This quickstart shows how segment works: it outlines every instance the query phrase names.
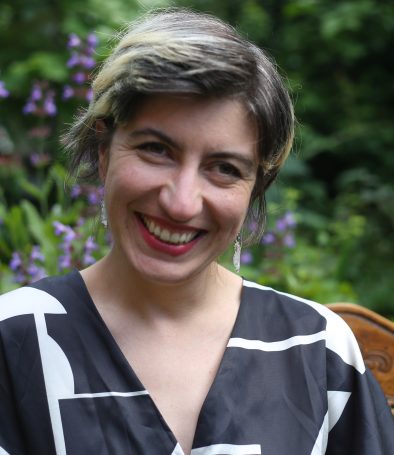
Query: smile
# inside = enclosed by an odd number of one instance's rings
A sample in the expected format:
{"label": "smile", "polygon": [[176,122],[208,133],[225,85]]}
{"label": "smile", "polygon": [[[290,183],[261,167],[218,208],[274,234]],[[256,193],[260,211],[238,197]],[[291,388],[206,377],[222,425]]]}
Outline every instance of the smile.
{"label": "smile", "polygon": [[167,228],[162,227],[150,218],[140,214],[140,217],[143,223],[149,232],[151,234],[159,240],[168,244],[177,245],[183,245],[188,243],[195,239],[202,231],[194,230],[189,231],[174,230],[167,227]]}

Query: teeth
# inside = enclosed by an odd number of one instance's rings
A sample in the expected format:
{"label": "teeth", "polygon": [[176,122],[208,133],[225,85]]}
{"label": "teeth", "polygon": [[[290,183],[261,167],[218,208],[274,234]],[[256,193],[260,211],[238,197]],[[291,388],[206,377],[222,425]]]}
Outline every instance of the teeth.
{"label": "teeth", "polygon": [[197,235],[198,231],[185,233],[186,232],[175,232],[171,233],[168,229],[163,229],[159,226],[154,223],[151,219],[148,219],[143,216],[143,220],[145,225],[151,234],[155,235],[156,237],[165,242],[175,244],[183,244],[189,242]]}
{"label": "teeth", "polygon": [[164,231],[163,229],[159,236],[161,240],[166,241],[164,242],[168,242],[170,239],[170,234],[168,230],[164,229]]}
{"label": "teeth", "polygon": [[170,240],[171,243],[179,243],[180,238],[180,234],[176,233],[175,233],[171,235]]}

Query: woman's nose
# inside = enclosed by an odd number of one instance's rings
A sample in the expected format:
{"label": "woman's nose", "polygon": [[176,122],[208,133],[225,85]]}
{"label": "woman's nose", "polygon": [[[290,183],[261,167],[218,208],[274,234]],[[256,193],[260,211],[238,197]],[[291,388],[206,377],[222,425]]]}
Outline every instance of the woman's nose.
{"label": "woman's nose", "polygon": [[186,169],[178,169],[161,188],[159,196],[159,203],[164,211],[172,220],[180,222],[185,222],[190,220],[201,213],[203,206],[203,201],[201,183],[201,178],[196,170],[190,168]]}

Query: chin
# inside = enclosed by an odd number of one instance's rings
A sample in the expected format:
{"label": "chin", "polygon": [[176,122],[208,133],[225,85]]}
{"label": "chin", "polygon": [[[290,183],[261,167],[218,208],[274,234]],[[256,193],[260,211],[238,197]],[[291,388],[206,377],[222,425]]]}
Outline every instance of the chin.
{"label": "chin", "polygon": [[197,267],[189,267],[185,264],[177,264],[169,261],[162,264],[144,264],[144,266],[135,267],[134,269],[139,276],[145,281],[164,285],[165,284],[171,285],[182,284],[183,282],[187,282],[203,274],[211,268],[212,263],[209,263],[203,266]]}
{"label": "chin", "polygon": [[189,282],[211,270],[213,264],[217,264],[215,258],[204,257],[195,257],[188,260],[184,260],[173,258],[166,259],[154,257],[144,254],[140,251],[136,252],[136,248],[122,249],[117,248],[112,250],[109,259],[115,266],[115,270],[129,270],[130,275],[139,280],[152,283],[174,285]]}

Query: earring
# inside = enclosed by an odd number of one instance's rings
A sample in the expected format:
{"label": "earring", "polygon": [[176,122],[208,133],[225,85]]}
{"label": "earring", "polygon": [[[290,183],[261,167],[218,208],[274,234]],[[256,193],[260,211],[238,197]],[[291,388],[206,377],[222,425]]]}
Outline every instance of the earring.
{"label": "earring", "polygon": [[242,241],[241,234],[239,233],[236,238],[234,243],[234,247],[233,264],[236,272],[239,273],[240,269],[241,259],[241,255]]}
{"label": "earring", "polygon": [[102,224],[106,229],[108,225],[106,208],[105,206],[104,199],[102,199],[100,206],[100,220]]}

